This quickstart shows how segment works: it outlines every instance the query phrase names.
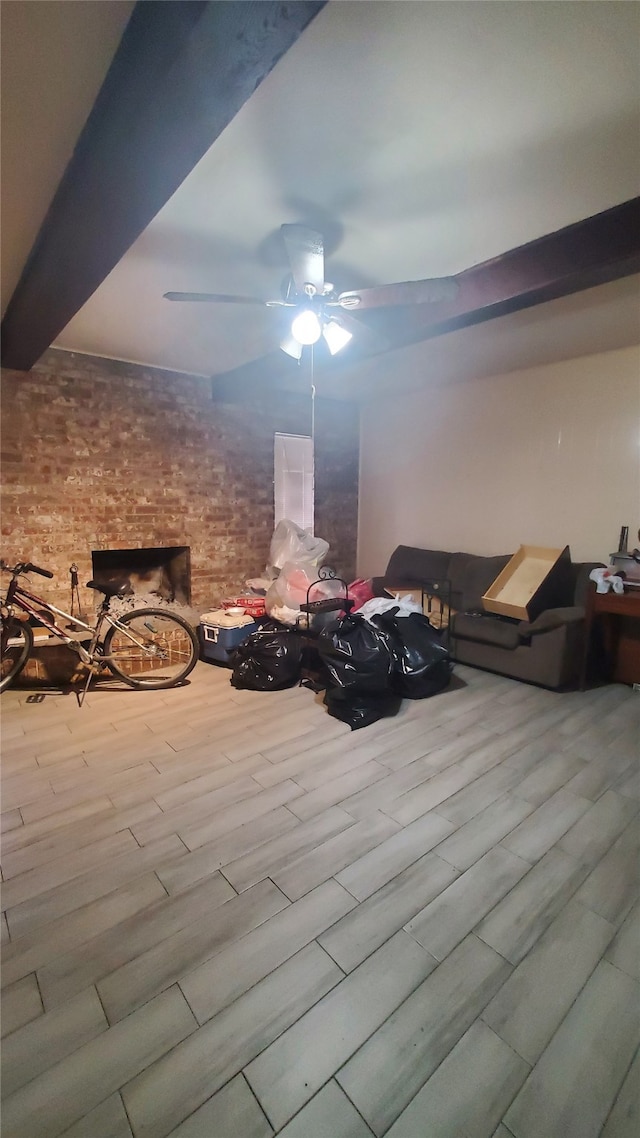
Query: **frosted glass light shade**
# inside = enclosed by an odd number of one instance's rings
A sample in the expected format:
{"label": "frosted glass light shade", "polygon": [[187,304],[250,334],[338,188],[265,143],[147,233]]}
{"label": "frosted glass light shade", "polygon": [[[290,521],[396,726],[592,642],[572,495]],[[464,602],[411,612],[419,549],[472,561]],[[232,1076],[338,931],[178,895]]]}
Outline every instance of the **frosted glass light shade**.
{"label": "frosted glass light shade", "polygon": [[303,346],[293,335],[289,334],[280,342],[280,347],[286,354],[290,355],[293,359],[300,360],[303,352]]}
{"label": "frosted glass light shade", "polygon": [[320,320],[316,312],[311,309],[303,309],[294,319],[291,326],[291,333],[300,344],[309,345],[316,343],[319,339],[322,333],[322,328]]}
{"label": "frosted glass light shade", "polygon": [[332,356],[342,349],[352,338],[352,333],[336,322],[331,320],[324,327],[322,333]]}

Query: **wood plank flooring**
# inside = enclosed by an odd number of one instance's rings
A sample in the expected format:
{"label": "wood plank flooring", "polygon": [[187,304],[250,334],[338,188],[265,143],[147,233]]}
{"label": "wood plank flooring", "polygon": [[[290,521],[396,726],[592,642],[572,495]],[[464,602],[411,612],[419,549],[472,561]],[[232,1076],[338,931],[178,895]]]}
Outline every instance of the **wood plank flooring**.
{"label": "wood plank flooring", "polygon": [[354,733],[328,716],[319,697],[300,687],[277,693],[237,692],[224,669],[200,662],[185,688],[142,694],[105,681],[79,710],[74,694],[48,693],[41,702],[29,702],[27,688],[3,694],[2,1134],[7,1138],[397,1138],[635,1138],[640,1127],[640,892],[638,875],[640,694],[620,685],[559,695],[458,665],[450,689],[426,701],[405,701],[398,716]]}

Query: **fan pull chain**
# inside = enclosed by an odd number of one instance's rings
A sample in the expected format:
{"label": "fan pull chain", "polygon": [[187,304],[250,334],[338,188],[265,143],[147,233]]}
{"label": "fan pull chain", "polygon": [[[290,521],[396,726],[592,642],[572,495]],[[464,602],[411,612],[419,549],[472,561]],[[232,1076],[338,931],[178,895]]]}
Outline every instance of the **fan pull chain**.
{"label": "fan pull chain", "polygon": [[314,368],[314,345],[310,345],[310,354],[311,390],[311,437],[313,446],[315,447],[315,398],[316,394]]}

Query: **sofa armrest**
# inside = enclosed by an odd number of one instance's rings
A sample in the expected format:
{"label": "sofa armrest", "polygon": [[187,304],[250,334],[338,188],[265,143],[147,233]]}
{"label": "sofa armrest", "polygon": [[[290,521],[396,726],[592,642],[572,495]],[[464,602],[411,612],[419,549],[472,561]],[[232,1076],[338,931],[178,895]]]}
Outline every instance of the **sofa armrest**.
{"label": "sofa armrest", "polygon": [[549,609],[545,610],[531,623],[523,621],[518,624],[518,633],[521,638],[526,638],[548,632],[561,627],[581,621],[584,617],[585,611],[583,606],[569,606]]}

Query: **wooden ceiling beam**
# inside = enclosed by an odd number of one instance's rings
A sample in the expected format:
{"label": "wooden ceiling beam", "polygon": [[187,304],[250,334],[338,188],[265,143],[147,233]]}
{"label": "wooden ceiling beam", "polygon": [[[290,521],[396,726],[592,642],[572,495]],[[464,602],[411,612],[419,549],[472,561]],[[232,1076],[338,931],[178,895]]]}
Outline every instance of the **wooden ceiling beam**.
{"label": "wooden ceiling beam", "polygon": [[[380,352],[368,351],[352,342],[346,351],[334,357],[319,355],[315,369],[318,376],[335,374],[365,358],[378,355],[627,276],[640,271],[640,198],[636,198],[467,269],[455,276],[459,287],[455,300],[435,304],[379,308],[358,316],[386,338],[388,346]],[[249,397],[265,383],[273,388],[289,386],[300,373],[298,366],[282,352],[275,352],[213,378],[214,398],[224,401]]]}
{"label": "wooden ceiling beam", "polygon": [[457,274],[458,292],[454,300],[438,304],[407,306],[400,309],[389,308],[372,313],[371,322],[388,337],[394,349],[569,295],[640,271],[640,201],[639,197],[509,251]]}
{"label": "wooden ceiling beam", "polygon": [[260,84],[328,0],[224,0],[139,0],[45,219],[2,323],[2,366],[28,371],[92,294]]}

